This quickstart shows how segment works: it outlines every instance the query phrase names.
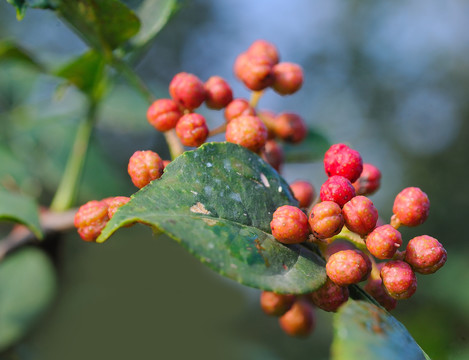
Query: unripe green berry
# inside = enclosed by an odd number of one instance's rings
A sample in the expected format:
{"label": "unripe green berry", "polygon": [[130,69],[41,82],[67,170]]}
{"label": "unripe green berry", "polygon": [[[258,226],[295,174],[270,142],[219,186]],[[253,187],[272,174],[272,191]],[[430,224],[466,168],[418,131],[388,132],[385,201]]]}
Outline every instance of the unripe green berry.
{"label": "unripe green berry", "polygon": [[374,193],[379,189],[380,185],[381,178],[381,174],[380,170],[376,167],[367,163],[363,163],[363,169],[361,173],[359,178],[353,183],[353,185],[356,191],[357,195],[370,195]]}
{"label": "unripe green berry", "polygon": [[297,300],[290,309],[284,315],[279,318],[279,323],[283,331],[287,334],[291,336],[300,337],[304,337],[310,334],[314,330],[316,321],[315,316],[314,310],[311,305],[311,304],[303,300]]}
{"label": "unripe green berry", "polygon": [[336,284],[340,286],[346,286],[358,283],[366,279],[371,271],[371,263],[368,257],[359,250],[343,250],[345,251],[340,251],[330,256],[326,265],[326,272],[328,277]]}
{"label": "unripe green berry", "polygon": [[147,115],[148,122],[156,129],[159,131],[164,132],[174,128],[182,115],[182,114],[177,103],[170,99],[159,99],[152,103],[152,105],[148,108]]}
{"label": "unripe green berry", "polygon": [[282,62],[274,65],[273,70],[275,80],[272,85],[272,88],[278,93],[282,95],[289,95],[294,93],[300,89],[303,83],[303,72],[302,68],[298,64],[287,62]]}
{"label": "unripe green berry", "polygon": [[259,152],[265,145],[267,138],[267,131],[265,126],[259,118],[255,116],[249,116],[245,115],[243,116],[239,116],[232,120],[227,124],[225,136],[227,141],[233,143],[243,146],[254,152]]}
{"label": "unripe green berry", "polygon": [[383,282],[383,285],[390,296],[396,299],[406,299],[411,297],[415,292],[417,288],[417,280],[415,274],[409,264],[403,261],[397,260],[386,262],[386,264],[382,267],[380,274]]}
{"label": "unripe green berry", "polygon": [[224,114],[226,121],[229,122],[235,118],[245,115],[249,115],[254,116],[256,115],[256,111],[252,108],[247,100],[239,98],[232,100],[226,107]]}
{"label": "unripe green berry", "polygon": [[160,178],[163,173],[163,161],[158,154],[152,151],[136,151],[129,160],[128,168],[128,172],[134,185],[139,188],[141,188],[147,185],[153,180]]}
{"label": "unripe green berry", "polygon": [[363,196],[356,196],[344,205],[342,210],[345,222],[345,226],[351,231],[363,236],[371,232],[375,228],[378,218],[378,213],[371,200]]}
{"label": "unripe green berry", "polygon": [[111,219],[115,213],[120,207],[124,205],[131,200],[130,199],[129,197],[121,196],[116,196],[118,197],[114,197],[109,203],[108,210],[108,215],[109,219]]}
{"label": "unripe green berry", "polygon": [[92,200],[81,206],[75,215],[74,220],[74,226],[76,227],[79,234],[82,239],[89,242],[96,240],[109,219],[108,214],[108,205],[102,201]]}
{"label": "unripe green berry", "polygon": [[306,125],[304,121],[299,115],[292,113],[282,113],[277,116],[275,120],[274,130],[276,135],[281,139],[286,142],[293,143],[298,143],[304,140],[307,134],[307,129]]}
{"label": "unripe green berry", "polygon": [[307,181],[303,181],[297,180],[289,185],[293,193],[294,197],[298,200],[300,208],[308,208],[311,204],[314,199],[315,191],[313,185]]}
{"label": "unripe green berry", "polygon": [[267,291],[263,291],[260,298],[260,302],[262,310],[268,315],[275,316],[281,316],[287,312],[292,306],[295,300],[295,296],[291,295],[279,294],[272,292]]}
{"label": "unripe green berry", "polygon": [[193,147],[197,147],[203,144],[207,138],[209,131],[205,119],[202,115],[194,113],[190,113],[182,116],[176,126],[176,132],[183,145]]}
{"label": "unripe green berry", "polygon": [[334,312],[344,303],[348,300],[349,296],[349,291],[347,287],[342,287],[337,285],[328,278],[327,277],[326,283],[322,287],[311,294],[311,299],[314,305],[323,310],[329,312]]}
{"label": "unripe green berry", "polygon": [[264,147],[261,152],[262,159],[272,166],[276,171],[280,173],[282,166],[284,162],[284,153],[282,147],[274,140],[267,140]]}
{"label": "unripe green berry", "polygon": [[430,202],[427,195],[420,189],[416,187],[408,187],[403,190],[396,196],[393,207],[393,212],[402,225],[411,226],[416,226],[422,224],[428,217],[430,206]]}
{"label": "unripe green berry", "polygon": [[171,96],[176,103],[184,109],[193,110],[197,108],[204,102],[206,95],[204,85],[202,81],[196,76],[192,74],[183,72],[176,74],[170,83],[169,87],[169,91]]}
{"label": "unripe green berry", "polygon": [[272,221],[270,223],[272,234],[276,240],[285,244],[291,244],[304,242],[308,239],[309,229],[307,216],[298,208],[290,205],[285,205],[280,207],[274,212]]}
{"label": "unripe green berry", "polygon": [[208,108],[215,109],[221,109],[225,107],[233,100],[233,96],[231,88],[227,82],[222,78],[218,76],[212,76],[206,81],[204,85],[206,93],[206,104]]}
{"label": "unripe green berry", "polygon": [[320,191],[320,197],[322,201],[332,201],[336,203],[341,207],[342,207],[355,196],[355,190],[351,183],[347,178],[340,176],[332,176],[321,186]]}
{"label": "unripe green berry", "polygon": [[340,206],[334,202],[330,201],[324,201],[315,205],[310,212],[308,221],[313,234],[318,239],[324,239],[329,238],[340,233],[344,224],[344,220]]}
{"label": "unripe green berry", "polygon": [[447,253],[442,244],[436,239],[427,235],[422,235],[411,239],[407,245],[405,255],[405,261],[417,272],[423,274],[431,274],[435,272],[443,266],[447,259]]}
{"label": "unripe green berry", "polygon": [[256,40],[256,41],[252,43],[250,47],[248,48],[247,53],[252,56],[265,56],[269,59],[272,64],[277,64],[279,60],[279,57],[278,52],[275,46],[271,43],[267,41],[263,40]]}
{"label": "unripe green berry", "polygon": [[326,174],[330,177],[335,175],[342,176],[353,182],[357,180],[362,172],[363,168],[362,159],[358,151],[352,149],[344,144],[333,144],[326,152],[324,158],[324,165]]}
{"label": "unripe green berry", "polygon": [[377,227],[367,236],[366,241],[366,245],[369,252],[374,256],[379,259],[391,259],[402,244],[402,238],[400,232],[390,225],[383,225],[378,227]]}

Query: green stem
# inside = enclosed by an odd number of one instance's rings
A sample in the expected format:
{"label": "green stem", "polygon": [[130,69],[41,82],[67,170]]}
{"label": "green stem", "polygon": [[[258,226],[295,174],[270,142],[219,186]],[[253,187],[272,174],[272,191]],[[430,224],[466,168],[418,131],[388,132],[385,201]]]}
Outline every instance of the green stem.
{"label": "green stem", "polygon": [[76,196],[79,182],[83,169],[90,139],[96,120],[96,115],[97,107],[95,102],[91,101],[88,108],[86,118],[82,120],[78,127],[74,143],[70,154],[60,183],[51,204],[50,208],[54,211],[64,211],[68,209],[72,206]]}
{"label": "green stem", "polygon": [[357,234],[350,231],[346,228],[344,227],[340,233],[331,238],[332,239],[344,239],[350,242],[354,245],[360,250],[368,252],[365,242],[362,237]]}
{"label": "green stem", "polygon": [[256,108],[260,99],[264,93],[262,90],[260,91],[253,91],[251,94],[250,100],[249,103],[252,108]]}

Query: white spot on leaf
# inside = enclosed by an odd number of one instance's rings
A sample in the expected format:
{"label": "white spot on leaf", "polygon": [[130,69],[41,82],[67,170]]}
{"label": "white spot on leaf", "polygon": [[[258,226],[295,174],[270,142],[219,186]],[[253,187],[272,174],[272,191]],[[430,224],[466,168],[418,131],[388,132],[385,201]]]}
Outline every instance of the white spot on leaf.
{"label": "white spot on leaf", "polygon": [[266,176],[262,173],[260,175],[261,180],[265,187],[270,188],[270,184]]}
{"label": "white spot on leaf", "polygon": [[204,214],[207,215],[211,214],[211,212],[207,210],[203,204],[199,202],[198,202],[190,208],[190,211],[194,213]]}

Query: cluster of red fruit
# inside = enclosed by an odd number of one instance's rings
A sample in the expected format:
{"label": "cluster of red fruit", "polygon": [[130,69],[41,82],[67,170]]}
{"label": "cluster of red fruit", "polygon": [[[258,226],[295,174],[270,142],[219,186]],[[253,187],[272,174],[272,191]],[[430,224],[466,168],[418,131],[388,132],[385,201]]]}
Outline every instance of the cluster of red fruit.
{"label": "cluster of red fruit", "polygon": [[[273,236],[282,243],[289,244],[311,241],[317,243],[327,261],[326,266],[327,280],[323,287],[309,295],[297,298],[293,296],[264,292],[261,297],[261,306],[267,314],[280,316],[280,325],[289,335],[305,335],[312,331],[314,325],[313,306],[329,311],[335,311],[349,298],[348,286],[368,279],[365,290],[387,309],[392,310],[396,305],[396,300],[409,298],[415,293],[417,285],[416,272],[423,274],[431,274],[443,266],[447,258],[447,253],[443,247],[435,238],[425,235],[415,237],[408,242],[404,252],[397,251],[402,244],[402,234],[397,230],[401,225],[414,226],[422,224],[428,218],[430,203],[427,195],[418,188],[412,187],[406,188],[397,195],[394,202],[393,213],[390,224],[378,225],[378,212],[370,199],[365,196],[374,193],[379,187],[381,175],[379,170],[371,164],[363,164],[359,153],[343,144],[337,144],[330,147],[324,158],[324,166],[328,179],[320,188],[320,201],[312,207],[308,216],[299,208],[287,205],[279,208],[274,212],[271,227]],[[333,243],[344,226],[359,239],[352,242],[362,249],[360,250],[350,243]],[[300,201],[300,207],[309,207],[312,200],[305,201],[303,192],[298,192],[296,185],[292,189],[294,196]],[[376,263],[375,259],[390,261]]]}

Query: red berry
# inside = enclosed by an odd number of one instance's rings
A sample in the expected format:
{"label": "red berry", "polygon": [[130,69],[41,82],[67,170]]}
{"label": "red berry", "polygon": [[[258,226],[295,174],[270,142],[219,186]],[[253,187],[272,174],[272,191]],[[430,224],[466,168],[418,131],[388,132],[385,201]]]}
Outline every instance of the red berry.
{"label": "red berry", "polygon": [[225,136],[227,141],[243,146],[254,152],[257,152],[261,150],[265,144],[267,139],[267,131],[265,126],[259,118],[255,116],[249,116],[240,116],[234,119],[227,124],[226,132]]}
{"label": "red berry", "polygon": [[357,180],[362,172],[363,168],[362,159],[359,153],[344,144],[334,144],[326,152],[324,158],[324,165],[326,174],[330,177],[336,175],[342,176],[353,182]]}
{"label": "red berry", "polygon": [[284,315],[279,318],[279,323],[284,332],[291,336],[304,337],[310,334],[314,330],[315,324],[315,315],[311,304],[307,302],[302,300],[297,300],[293,305]]}
{"label": "red berry", "polygon": [[307,133],[307,129],[306,125],[304,121],[299,115],[292,113],[283,113],[278,115],[275,121],[274,130],[277,136],[283,140],[290,143],[298,143],[302,141],[306,137]]}
{"label": "red berry", "polygon": [[266,56],[254,56],[250,54],[244,61],[243,66],[240,71],[240,77],[245,86],[249,89],[255,91],[259,91],[264,89],[272,85],[274,80],[273,67],[271,60]]}
{"label": "red berry", "polygon": [[344,220],[340,206],[331,201],[325,201],[315,205],[311,210],[308,221],[314,236],[318,239],[324,239],[329,238],[340,233],[344,224]]}
{"label": "red berry", "polygon": [[176,132],[183,145],[193,147],[197,147],[203,144],[207,138],[209,131],[205,119],[202,115],[194,113],[183,115],[176,126]]}
{"label": "red berry", "polygon": [[336,284],[340,286],[346,286],[360,282],[367,278],[371,271],[371,263],[368,257],[359,250],[343,250],[331,255],[328,260],[326,266],[326,272],[329,278]]}
{"label": "red berry", "polygon": [[282,147],[274,140],[267,140],[264,147],[261,152],[261,157],[269,164],[278,172],[280,173],[282,166],[284,162],[284,153]]}
{"label": "red berry", "polygon": [[295,296],[291,295],[278,294],[273,292],[263,291],[260,298],[260,302],[262,310],[268,315],[275,316],[280,316],[286,313],[292,306],[295,300]]}
{"label": "red berry", "polygon": [[308,238],[309,233],[308,218],[299,208],[293,206],[285,205],[280,207],[274,212],[272,220],[270,224],[272,233],[275,239],[285,244],[291,244],[305,242]]}
{"label": "red berry", "polygon": [[330,243],[327,247],[324,256],[327,261],[333,254],[334,254],[340,251],[347,250],[354,250],[356,249],[351,243],[346,240],[337,239]]}
{"label": "red berry", "polygon": [[378,168],[368,163],[363,163],[363,170],[360,176],[353,184],[356,191],[357,195],[370,195],[376,192],[380,188],[381,173]]}
{"label": "red berry", "polygon": [[129,160],[128,168],[128,172],[134,185],[139,188],[141,188],[147,185],[153,180],[160,178],[163,173],[163,161],[156,152],[150,151],[136,151]]}
{"label": "red berry", "polygon": [[342,210],[345,222],[345,226],[351,231],[363,236],[371,232],[375,228],[378,218],[378,213],[371,200],[363,196],[356,196],[344,205]]}
{"label": "red berry", "polygon": [[92,200],[81,206],[75,215],[74,220],[74,226],[76,227],[81,238],[86,241],[94,241],[100,234],[109,219],[108,214],[108,205],[103,201]]}
{"label": "red berry", "polygon": [[299,181],[299,180],[289,184],[295,198],[299,201],[299,208],[305,208],[309,207],[312,202],[314,198],[315,192],[314,188],[312,184],[306,181]]}
{"label": "red berry", "polygon": [[268,139],[274,139],[276,135],[275,134],[275,122],[276,116],[273,112],[266,110],[262,110],[257,113],[257,116],[262,120],[266,127],[268,132]]}
{"label": "red berry", "polygon": [[254,116],[256,115],[256,111],[250,106],[248,101],[244,99],[238,98],[239,99],[235,99],[229,103],[225,109],[224,115],[227,122],[229,122],[235,118],[244,115],[249,115]]}
{"label": "red berry", "polygon": [[302,68],[298,64],[287,62],[283,62],[278,64],[274,65],[273,70],[275,80],[271,87],[277,92],[282,95],[286,95],[293,94],[301,88],[303,81],[303,72]]}
{"label": "red berry", "polygon": [[355,196],[355,190],[351,183],[347,178],[340,176],[332,176],[321,186],[320,191],[320,197],[322,201],[333,201],[342,207]]}
{"label": "red berry", "polygon": [[165,169],[169,164],[170,162],[171,164],[171,160],[163,160],[163,165]]}
{"label": "red berry", "polygon": [[218,76],[212,76],[206,81],[204,86],[206,93],[206,104],[208,108],[215,109],[221,109],[225,107],[233,100],[233,96],[231,88],[227,82],[222,78]]}
{"label": "red berry", "polygon": [[248,48],[247,53],[252,56],[265,56],[269,58],[272,64],[274,64],[278,63],[279,59],[278,51],[277,50],[275,46],[271,43],[264,40],[256,40],[256,41],[252,43],[250,47]]}
{"label": "red berry", "polygon": [[182,114],[180,110],[178,105],[173,100],[169,99],[158,99],[148,108],[147,115],[148,122],[156,129],[159,131],[164,132],[174,128]]}
{"label": "red berry", "polygon": [[418,236],[410,240],[406,248],[405,257],[405,261],[417,272],[423,274],[431,274],[435,272],[443,266],[447,259],[447,252],[438,240],[428,235],[421,235],[423,236]]}
{"label": "red berry", "polygon": [[376,228],[367,236],[366,240],[366,244],[367,248],[372,255],[379,259],[391,259],[402,244],[402,238],[400,232],[390,225],[384,225]]}
{"label": "red berry", "polygon": [[197,108],[204,102],[206,95],[204,85],[202,81],[196,76],[192,74],[183,72],[176,74],[170,83],[169,87],[169,91],[171,96],[176,103],[184,109],[193,110]]}
{"label": "red berry", "polygon": [[420,189],[416,187],[408,187],[403,190],[396,196],[393,207],[393,212],[401,224],[408,226],[416,226],[422,224],[427,218],[429,213],[430,203],[427,195]]}
{"label": "red berry", "polygon": [[236,77],[240,80],[241,80],[241,77],[244,71],[244,68],[246,64],[249,57],[248,53],[246,52],[239,54],[235,61],[234,66],[234,73]]}
{"label": "red berry", "polygon": [[118,197],[114,197],[109,203],[108,211],[108,215],[109,219],[111,219],[115,213],[120,207],[124,205],[131,200],[130,199],[129,197],[121,196],[116,196]]}
{"label": "red berry", "polygon": [[314,305],[320,308],[325,311],[331,312],[335,312],[340,306],[348,300],[349,296],[349,292],[347,287],[342,287],[337,285],[328,278],[327,278],[326,283],[322,287],[311,294],[311,298]]}
{"label": "red berry", "polygon": [[398,260],[387,262],[382,268],[380,272],[384,287],[390,296],[396,299],[406,299],[410,297],[415,293],[417,286],[417,280],[415,274],[408,263]]}
{"label": "red berry", "polygon": [[[375,300],[387,310],[390,311],[394,309],[397,304],[397,300],[390,296],[386,291],[383,286],[382,279],[380,278],[373,278],[370,276],[365,286],[364,285],[364,290],[370,294]],[[384,263],[378,263],[377,266],[380,272]]]}

